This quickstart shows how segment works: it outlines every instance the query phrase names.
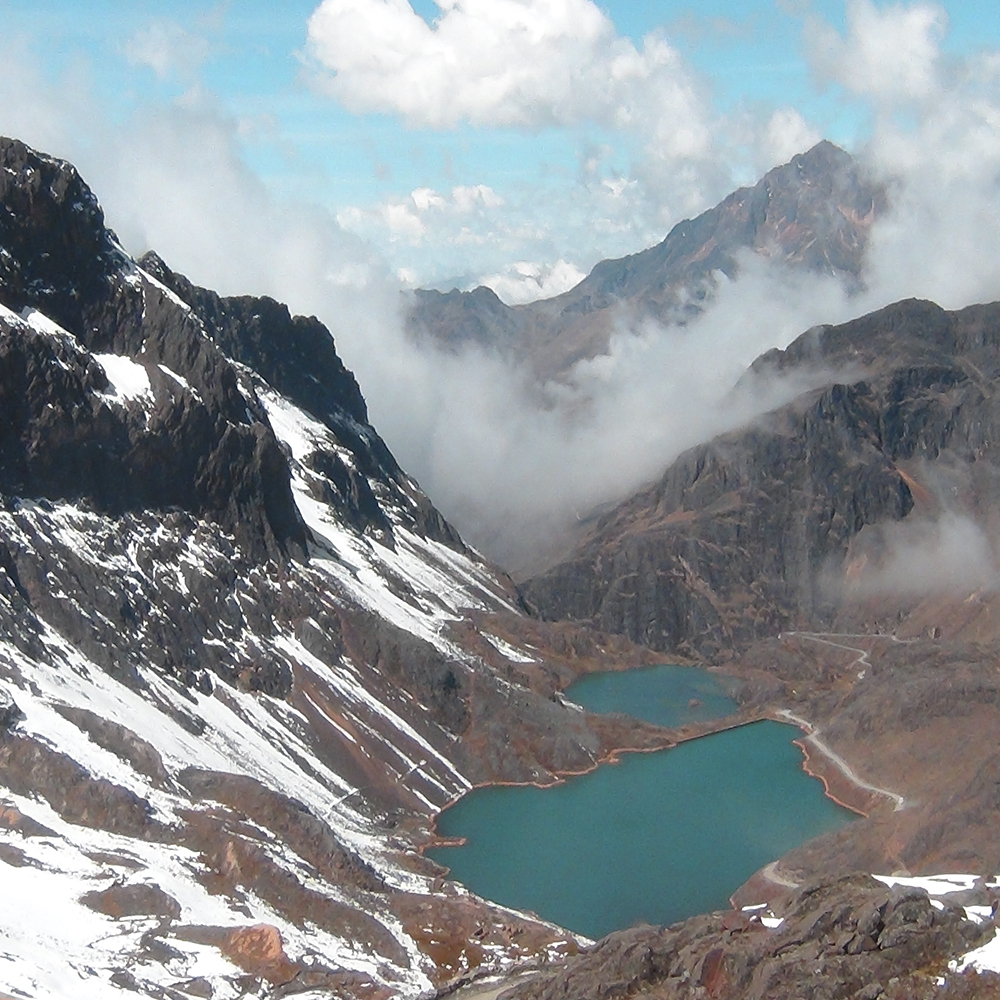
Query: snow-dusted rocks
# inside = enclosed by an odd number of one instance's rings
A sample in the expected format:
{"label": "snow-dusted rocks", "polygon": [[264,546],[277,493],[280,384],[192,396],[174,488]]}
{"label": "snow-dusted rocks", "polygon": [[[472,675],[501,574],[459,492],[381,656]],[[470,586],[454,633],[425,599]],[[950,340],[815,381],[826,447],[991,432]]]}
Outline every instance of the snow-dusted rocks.
{"label": "snow-dusted rocks", "polygon": [[24,718],[24,714],[21,711],[10,692],[4,688],[0,688],[0,730],[7,730],[11,728]]}
{"label": "snow-dusted rocks", "polygon": [[153,256],[132,262],[105,228],[99,204],[70,166],[7,139],[0,144],[0,572],[0,898],[4,899],[0,990],[36,998],[144,995],[269,996],[279,989],[306,996],[427,997],[454,980],[575,948],[564,932],[476,900],[418,854],[434,813],[474,784],[494,780],[551,780],[555,771],[590,768],[608,736],[552,698],[572,671],[546,644],[545,627],[523,619],[514,585],[466,546],[393,458],[368,421],[363,397],[323,326],[264,299],[225,299],[195,287]]}
{"label": "snow-dusted rocks", "polygon": [[702,1000],[708,996],[733,1000],[822,1000],[895,998],[932,998],[937,992],[940,975],[953,955],[962,954],[993,936],[993,928],[969,917],[962,906],[932,899],[924,887],[902,884],[888,887],[865,874],[820,879],[787,894],[773,907],[778,916],[762,919],[756,910],[726,911],[696,917],[668,928],[639,927],[611,934],[594,948],[552,973],[537,977],[507,994],[516,1000],[608,1000],[612,997],[642,997],[646,1000]]}

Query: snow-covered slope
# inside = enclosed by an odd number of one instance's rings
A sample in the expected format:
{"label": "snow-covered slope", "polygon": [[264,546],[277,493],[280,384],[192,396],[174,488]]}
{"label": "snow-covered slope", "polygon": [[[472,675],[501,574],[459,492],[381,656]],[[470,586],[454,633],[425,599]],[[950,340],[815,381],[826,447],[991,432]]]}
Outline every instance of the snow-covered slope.
{"label": "snow-covered slope", "polygon": [[70,165],[0,139],[0,589],[0,992],[34,998],[148,996],[430,996],[454,980],[573,947],[561,931],[474,899],[417,852],[435,812],[476,783],[548,778],[553,770],[590,767],[601,743],[582,717],[551,698],[562,668],[523,637],[518,595],[509,580],[468,548],[395,461],[367,420],[363,397],[323,327],[265,299],[224,299],[191,285],[152,255],[133,262],[105,228],[99,205]]}
{"label": "snow-covered slope", "polygon": [[[408,809],[429,812],[469,788],[455,734],[434,721],[412,693],[344,653],[324,659],[316,635],[326,639],[313,616],[255,631],[246,620],[234,628],[206,631],[204,645],[234,655],[238,678],[263,658],[279,662],[291,673],[291,691],[283,698],[220,682],[204,672],[190,688],[150,663],[135,662],[121,678],[108,673],[48,622],[22,605],[16,589],[1,600],[6,636],[0,644],[0,674],[9,723],[0,750],[5,790],[0,792],[0,877],[8,914],[17,912],[0,953],[0,982],[30,997],[108,996],[132,978],[144,988],[204,977],[220,997],[240,995],[242,971],[227,954],[229,936],[261,923],[278,930],[285,949],[249,969],[282,978],[354,973],[354,985],[375,984],[409,995],[427,994],[442,976],[421,938],[451,935],[452,928],[432,911],[415,920],[442,885],[392,829]],[[189,531],[100,517],[69,504],[24,503],[0,515],[2,537],[21,559],[40,559],[54,599],[100,628],[101,613],[63,589],[82,564],[91,567],[119,593],[173,593],[182,598],[217,578],[221,554],[204,524]],[[260,607],[267,591],[325,588],[329,571],[298,566],[284,581],[259,580],[254,590],[233,590],[235,602]],[[493,946],[501,963],[512,961],[505,922],[452,889],[454,906],[487,926],[482,945]],[[376,582],[353,586],[359,600],[392,610],[395,602],[355,539],[354,563]],[[447,610],[438,603],[426,614],[410,609],[429,636]],[[345,599],[330,587],[329,610]]]}

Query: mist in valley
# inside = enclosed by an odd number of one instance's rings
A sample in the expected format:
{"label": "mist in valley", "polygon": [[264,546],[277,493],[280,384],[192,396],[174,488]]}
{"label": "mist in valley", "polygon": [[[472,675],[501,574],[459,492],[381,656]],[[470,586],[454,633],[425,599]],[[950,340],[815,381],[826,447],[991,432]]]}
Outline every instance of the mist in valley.
{"label": "mist in valley", "polygon": [[879,85],[866,24],[852,22],[845,36],[815,31],[810,37],[818,72],[844,75],[839,84],[872,108],[871,136],[852,152],[889,190],[890,209],[871,229],[861,291],[847,289],[836,279],[784,267],[764,257],[745,255],[735,281],[718,274],[715,293],[703,314],[683,327],[642,323],[617,329],[606,355],[577,363],[564,380],[539,385],[525,370],[473,345],[448,352],[404,333],[405,288],[380,253],[315,206],[276,200],[242,160],[238,124],[198,97],[151,116],[114,123],[85,83],[70,76],[56,82],[42,73],[29,50],[4,42],[8,71],[0,83],[1,130],[75,162],[103,203],[110,223],[132,254],[154,248],[172,268],[224,294],[266,294],[288,303],[294,312],[317,315],[334,333],[339,352],[358,377],[373,422],[403,466],[471,543],[517,573],[538,570],[584,530],[594,512],[656,479],[682,451],[784,403],[809,385],[810,373],[795,380],[757,380],[734,391],[746,368],[765,350],[782,347],[813,325],[843,321],[909,295],[932,299],[948,309],[1000,297],[1000,214],[996,210],[1000,172],[1000,62],[990,55],[944,64],[931,25],[907,24],[911,33],[923,31],[929,46],[907,50],[915,70],[891,94]]}

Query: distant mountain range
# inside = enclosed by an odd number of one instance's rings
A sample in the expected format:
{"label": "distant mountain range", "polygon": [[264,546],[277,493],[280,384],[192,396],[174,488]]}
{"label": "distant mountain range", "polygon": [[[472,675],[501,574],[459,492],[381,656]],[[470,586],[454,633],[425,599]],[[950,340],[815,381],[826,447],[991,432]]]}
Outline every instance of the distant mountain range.
{"label": "distant mountain range", "polygon": [[855,159],[826,140],[767,173],[755,186],[738,190],[697,218],[678,223],[660,244],[630,256],[599,262],[582,282],[562,295],[521,306],[506,306],[490,288],[481,287],[469,292],[416,290],[407,320],[411,335],[454,347],[471,341],[527,366],[540,380],[565,376],[575,362],[603,353],[616,329],[637,329],[645,319],[665,324],[684,323],[698,314],[711,299],[719,272],[731,278],[738,274],[740,253],[755,253],[798,268],[842,277],[849,286],[859,286],[868,230],[887,204],[884,188],[867,178]]}
{"label": "distant mountain range", "polygon": [[[889,558],[885,527],[908,519],[960,516],[987,528],[1000,520],[1000,461],[995,448],[1000,439],[1000,305],[982,305],[950,313],[929,302],[910,299],[838,327],[820,327],[806,332],[785,350],[763,354],[748,372],[744,383],[797,375],[817,386],[745,427],[687,451],[656,481],[590,523],[587,536],[570,558],[523,585],[523,593],[546,617],[584,621],[655,648],[710,659],[729,656],[758,640],[789,629],[832,628],[850,595],[866,593],[866,579],[883,580],[878,567]],[[934,589],[934,578],[895,583],[900,607]],[[959,587],[996,586],[971,568],[994,563],[985,533],[981,564],[966,556],[970,575]]]}

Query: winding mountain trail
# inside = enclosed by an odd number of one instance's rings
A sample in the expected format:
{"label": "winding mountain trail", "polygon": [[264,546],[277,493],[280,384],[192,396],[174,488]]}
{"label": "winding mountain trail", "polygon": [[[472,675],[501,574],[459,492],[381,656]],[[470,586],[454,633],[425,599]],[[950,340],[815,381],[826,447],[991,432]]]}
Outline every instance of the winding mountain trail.
{"label": "winding mountain trail", "polygon": [[763,868],[760,873],[762,876],[772,883],[779,886],[793,889],[797,889],[801,883],[799,881],[791,880],[779,871],[779,861],[772,861]]}
{"label": "winding mountain trail", "polygon": [[777,711],[778,715],[805,730],[807,734],[803,740],[828,758],[852,784],[867,791],[889,798],[895,802],[894,811],[900,811],[906,807],[907,803],[906,799],[898,793],[872,784],[862,779],[844,759],[819,738],[819,730],[815,729],[809,722],[786,709]]}
{"label": "winding mountain trail", "polygon": [[[855,786],[890,799],[895,802],[894,811],[900,811],[908,805],[906,799],[898,793],[875,785],[862,779],[847,762],[820,738],[820,731],[810,722],[786,709],[779,709],[776,714],[782,718],[800,727],[806,734],[803,740],[822,754]],[[869,650],[863,647],[850,645],[834,640],[841,639],[851,639],[884,640],[900,644],[909,644],[916,640],[902,640],[891,634],[874,636],[862,633],[819,633],[796,631],[787,631],[778,636],[796,636],[811,641],[856,653],[857,657],[850,666],[859,668],[859,678],[864,676],[864,672],[870,667]]]}
{"label": "winding mountain trail", "polygon": [[839,642],[833,641],[834,638],[843,639],[855,639],[886,640],[896,644],[911,644],[918,640],[912,639],[901,639],[891,634],[881,634],[873,635],[865,633],[823,633],[800,631],[787,631],[779,634],[779,640],[784,636],[796,636],[807,640],[860,654],[851,666],[859,666],[865,671],[870,665],[869,650],[862,647],[852,646]]}

